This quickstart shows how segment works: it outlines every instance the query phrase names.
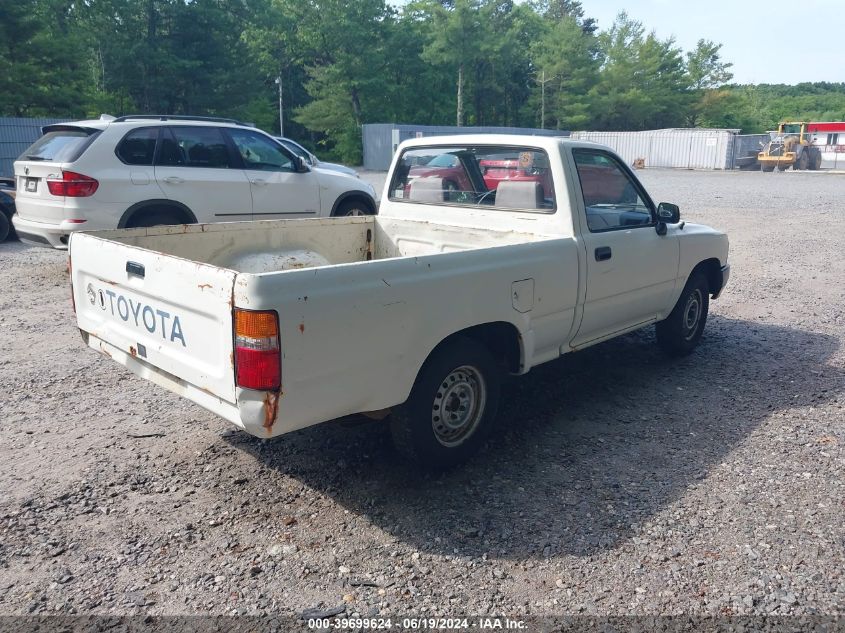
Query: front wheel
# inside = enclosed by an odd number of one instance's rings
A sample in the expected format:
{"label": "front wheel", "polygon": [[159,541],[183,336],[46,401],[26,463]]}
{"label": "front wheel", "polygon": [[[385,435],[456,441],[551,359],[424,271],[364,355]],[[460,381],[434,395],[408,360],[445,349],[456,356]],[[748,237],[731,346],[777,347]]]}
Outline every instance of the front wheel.
{"label": "front wheel", "polygon": [[356,200],[354,200],[341,204],[336,213],[336,217],[360,216],[371,215],[372,213],[369,207],[365,204]]}
{"label": "front wheel", "polygon": [[431,470],[440,470],[454,466],[466,460],[480,448],[492,428],[497,412],[502,375],[502,370],[485,346],[472,339],[460,338],[435,350],[421,369],[409,398],[404,404],[394,409],[391,419],[391,434],[398,450],[421,467]]}
{"label": "front wheel", "polygon": [[697,271],[687,282],[673,310],[666,319],[656,324],[657,342],[664,351],[673,356],[682,356],[690,354],[698,344],[703,333],[709,309],[709,285],[705,276]]}

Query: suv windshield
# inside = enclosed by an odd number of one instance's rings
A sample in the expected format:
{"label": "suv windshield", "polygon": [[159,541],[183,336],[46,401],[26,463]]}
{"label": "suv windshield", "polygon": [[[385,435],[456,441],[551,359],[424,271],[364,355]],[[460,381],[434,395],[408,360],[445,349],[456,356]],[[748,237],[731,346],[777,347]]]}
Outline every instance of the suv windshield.
{"label": "suv windshield", "polygon": [[78,129],[51,130],[40,138],[21,154],[18,160],[48,161],[57,162],[72,162],[78,159],[93,139],[91,138],[100,132]]}

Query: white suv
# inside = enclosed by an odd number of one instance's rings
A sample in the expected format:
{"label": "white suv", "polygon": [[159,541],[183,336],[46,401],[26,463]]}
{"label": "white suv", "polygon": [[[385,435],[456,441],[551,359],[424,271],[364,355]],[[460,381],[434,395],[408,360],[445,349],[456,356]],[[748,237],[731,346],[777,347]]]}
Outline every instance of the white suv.
{"label": "white suv", "polygon": [[14,165],[17,182],[15,229],[22,242],[65,249],[72,231],[188,223],[372,214],[377,211],[374,188],[359,178],[310,166],[268,134],[234,120],[190,117],[143,115],[114,118],[103,115],[102,119],[44,126],[43,136],[27,149]]}

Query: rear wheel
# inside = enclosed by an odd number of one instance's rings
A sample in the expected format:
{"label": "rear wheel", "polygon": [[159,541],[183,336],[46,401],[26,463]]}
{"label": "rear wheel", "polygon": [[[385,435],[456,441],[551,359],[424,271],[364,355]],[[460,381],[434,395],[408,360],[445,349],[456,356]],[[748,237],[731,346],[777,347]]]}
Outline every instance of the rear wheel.
{"label": "rear wheel", "polygon": [[808,152],[802,152],[801,155],[794,165],[794,169],[799,170],[807,170],[810,166],[810,157]]}
{"label": "rear wheel", "polygon": [[666,319],[656,324],[657,341],[661,348],[667,353],[674,356],[682,356],[691,353],[697,345],[703,333],[709,310],[709,285],[704,273],[696,272],[690,278],[684,288],[673,310]]}
{"label": "rear wheel", "polygon": [[6,240],[10,233],[11,225],[10,221],[6,214],[0,211],[0,243]]}
{"label": "rear wheel", "polygon": [[153,208],[142,209],[135,212],[126,224],[126,228],[134,228],[181,224],[186,222],[184,215],[179,210],[165,207],[151,207]]}
{"label": "rear wheel", "polygon": [[809,169],[813,170],[817,170],[821,168],[822,159],[821,152],[815,152],[812,157],[809,161]]}
{"label": "rear wheel", "polygon": [[391,420],[391,433],[398,450],[421,467],[432,470],[440,470],[463,462],[478,450],[491,430],[497,411],[502,373],[501,369],[485,346],[473,339],[461,338],[444,345],[434,351],[422,367],[407,403],[393,409]]}

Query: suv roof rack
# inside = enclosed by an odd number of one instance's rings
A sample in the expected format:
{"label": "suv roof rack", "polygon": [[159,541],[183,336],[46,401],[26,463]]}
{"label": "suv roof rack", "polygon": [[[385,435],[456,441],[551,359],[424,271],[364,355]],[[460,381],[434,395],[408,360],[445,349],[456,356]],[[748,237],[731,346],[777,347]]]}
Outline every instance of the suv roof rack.
{"label": "suv roof rack", "polygon": [[188,121],[200,121],[209,122],[228,123],[238,125],[248,126],[249,124],[234,119],[217,117],[192,116],[182,115],[156,115],[141,114],[137,115],[126,115],[115,118],[112,122],[122,122],[141,119],[146,120],[158,120],[165,121],[169,120]]}

